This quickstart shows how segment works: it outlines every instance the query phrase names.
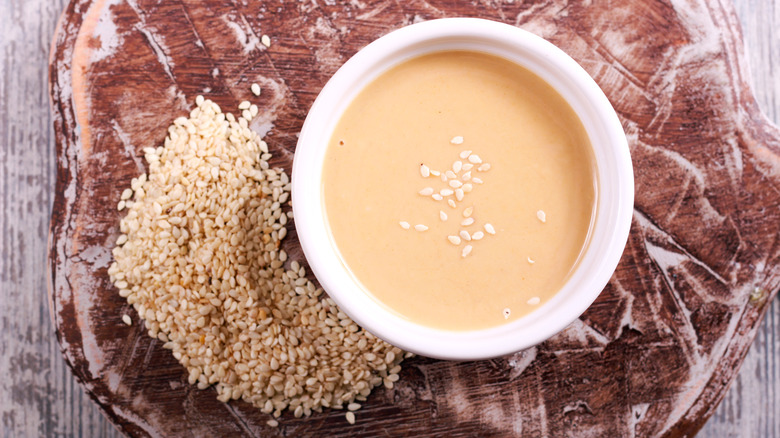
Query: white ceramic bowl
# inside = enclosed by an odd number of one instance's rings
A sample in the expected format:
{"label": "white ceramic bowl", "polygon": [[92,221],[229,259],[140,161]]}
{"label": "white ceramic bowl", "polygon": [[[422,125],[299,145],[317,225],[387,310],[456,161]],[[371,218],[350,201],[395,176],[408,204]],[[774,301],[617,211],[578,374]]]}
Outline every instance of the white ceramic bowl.
{"label": "white ceramic bowl", "polygon": [[[584,69],[557,47],[537,36],[512,26],[482,19],[454,18],[429,21],[408,26],[381,37],[358,52],[337,71],[317,97],[304,123],[297,145],[292,174],[292,199],[296,227],[303,250],[313,272],[326,291],[347,315],[368,331],[396,346],[421,355],[445,359],[466,360],[495,357],[519,351],[544,341],[578,318],[593,302],[608,282],[617,265],[627,241],[633,210],[633,170],[626,138],[617,115],[602,91]],[[595,220],[586,250],[568,281],[554,297],[528,315],[498,327],[474,331],[444,331],[420,325],[400,317],[375,299],[357,283],[341,260],[326,221],[321,184],[324,157],[329,139],[344,110],[366,85],[393,66],[423,54],[447,50],[469,50],[497,55],[529,69],[549,83],[570,105],[582,121],[593,147],[597,170],[597,203]]]}

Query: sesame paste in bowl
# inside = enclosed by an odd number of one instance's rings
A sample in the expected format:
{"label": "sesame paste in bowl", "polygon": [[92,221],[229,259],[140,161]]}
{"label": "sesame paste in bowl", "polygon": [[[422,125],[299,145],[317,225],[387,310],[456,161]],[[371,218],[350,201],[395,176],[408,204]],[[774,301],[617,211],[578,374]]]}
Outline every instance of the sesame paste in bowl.
{"label": "sesame paste in bowl", "polygon": [[494,327],[525,315],[546,302],[564,285],[585,247],[595,217],[596,175],[592,149],[583,125],[568,103],[546,82],[528,70],[501,57],[469,51],[447,51],[424,55],[404,62],[383,73],[360,92],[341,117],[327,146],[322,183],[326,217],[333,241],[345,265],[367,293],[403,317],[422,325],[449,330],[470,330]]}

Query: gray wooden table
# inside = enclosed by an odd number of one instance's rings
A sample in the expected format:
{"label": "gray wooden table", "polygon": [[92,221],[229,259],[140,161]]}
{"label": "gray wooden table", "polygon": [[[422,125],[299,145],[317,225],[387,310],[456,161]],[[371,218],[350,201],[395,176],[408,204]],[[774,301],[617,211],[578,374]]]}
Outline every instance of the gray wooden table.
{"label": "gray wooden table", "polygon": [[[50,319],[46,288],[46,256],[48,225],[54,182],[54,148],[47,85],[47,58],[51,39],[65,0],[0,0],[0,252],[0,374],[3,378],[0,388],[0,432],[3,437],[42,437],[61,436],[110,437],[119,436],[75,381],[60,355]],[[780,300],[775,300],[737,378],[716,413],[699,435],[706,437],[743,437],[780,438]],[[736,0],[746,42],[756,98],[768,117],[780,123],[780,3],[776,0]]]}

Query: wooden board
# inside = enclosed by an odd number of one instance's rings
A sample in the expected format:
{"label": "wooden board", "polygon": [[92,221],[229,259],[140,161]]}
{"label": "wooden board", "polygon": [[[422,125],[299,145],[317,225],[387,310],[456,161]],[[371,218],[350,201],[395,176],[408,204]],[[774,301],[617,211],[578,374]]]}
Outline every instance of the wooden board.
{"label": "wooden board", "polygon": [[[186,431],[197,436],[247,435],[386,435],[679,436],[694,434],[709,417],[731,381],[780,282],[778,235],[780,222],[780,132],[760,116],[747,84],[737,20],[731,7],[712,0],[659,2],[634,0],[621,3],[509,2],[321,2],[167,2],[74,0],[64,12],[53,47],[50,74],[58,152],[58,182],[52,220],[50,254],[52,314],[65,357],[84,386],[116,425],[133,436],[173,436]],[[147,338],[135,314],[110,285],[106,273],[121,214],[114,208],[123,186],[144,169],[140,148],[161,143],[170,120],[190,109],[197,94],[207,94],[227,110],[251,95],[247,85],[258,81],[265,89],[258,102],[267,114],[258,124],[280,161],[289,170],[296,137],[309,106],[328,77],[356,50],[389,30],[420,20],[459,15],[489,18],[515,24],[549,39],[581,63],[603,88],[617,110],[627,134],[635,166],[637,193],[632,233],[620,265],[607,288],[584,316],[556,337],[530,350],[495,360],[457,363],[418,358],[405,363],[402,379],[392,391],[376,390],[352,427],[335,410],[297,421],[286,414],[278,431],[265,427],[266,416],[244,403],[219,404],[212,390],[199,391],[186,385],[186,373],[159,343]],[[121,324],[124,312],[137,319],[133,328]],[[273,38],[268,50],[258,41],[263,33]],[[298,257],[293,234],[286,245]]]}

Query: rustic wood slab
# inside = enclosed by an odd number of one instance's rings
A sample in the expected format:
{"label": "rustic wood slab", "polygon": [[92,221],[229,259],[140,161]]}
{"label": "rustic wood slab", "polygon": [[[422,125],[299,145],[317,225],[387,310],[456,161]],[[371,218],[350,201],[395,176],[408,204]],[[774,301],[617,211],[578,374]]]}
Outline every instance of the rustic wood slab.
{"label": "rustic wood slab", "polygon": [[[50,75],[58,153],[58,179],[50,236],[50,293],[52,313],[64,356],[89,393],[120,429],[133,436],[393,435],[682,436],[694,434],[710,416],[732,380],[780,283],[780,132],[760,115],[748,85],[738,25],[732,6],[715,1],[543,2],[370,1],[336,2],[130,1],[72,0],[62,17],[51,54]],[[183,368],[143,330],[136,315],[110,284],[106,273],[121,214],[115,207],[123,187],[145,168],[140,148],[161,143],[171,120],[189,110],[197,94],[206,94],[228,111],[249,97],[265,110],[254,127],[264,133],[280,164],[290,170],[296,135],[315,96],[331,74],[359,48],[388,31],[413,22],[449,16],[477,16],[515,24],[549,39],[581,63],[602,87],[620,115],[631,146],[637,185],[633,229],[621,263],[608,286],[585,315],[556,337],[532,349],[496,360],[458,363],[416,358],[405,362],[401,379],[393,390],[375,389],[353,427],[344,422],[342,412],[330,411],[300,420],[284,414],[280,429],[265,427],[266,416],[243,402],[219,403],[215,391],[188,387]],[[292,232],[286,243],[293,257],[302,257]],[[254,99],[248,87],[253,81],[263,85],[263,95]],[[262,33],[272,37],[270,49],[259,43]],[[136,322],[131,328],[120,321],[125,312]]]}

